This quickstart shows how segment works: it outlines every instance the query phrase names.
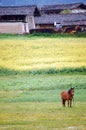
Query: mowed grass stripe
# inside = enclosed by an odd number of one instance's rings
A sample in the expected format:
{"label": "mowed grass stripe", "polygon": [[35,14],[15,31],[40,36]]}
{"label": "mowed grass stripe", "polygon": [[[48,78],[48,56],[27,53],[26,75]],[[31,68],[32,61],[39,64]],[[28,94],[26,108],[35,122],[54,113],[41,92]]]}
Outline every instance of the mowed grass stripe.
{"label": "mowed grass stripe", "polygon": [[74,129],[77,129],[84,130],[86,125],[85,121],[86,121],[85,111],[86,109],[85,104],[78,102],[77,103],[72,109],[68,108],[64,109],[61,105],[60,102],[54,103],[41,102],[37,102],[29,103],[31,102],[28,102],[24,103],[4,103],[0,105],[2,105],[1,110],[5,113],[0,113],[0,128],[3,129],[1,128],[8,130],[13,129],[19,130],[17,129],[26,130],[28,129],[35,130],[33,129],[37,130],[41,129],[42,130],[62,129],[66,129],[66,130],[70,127]]}

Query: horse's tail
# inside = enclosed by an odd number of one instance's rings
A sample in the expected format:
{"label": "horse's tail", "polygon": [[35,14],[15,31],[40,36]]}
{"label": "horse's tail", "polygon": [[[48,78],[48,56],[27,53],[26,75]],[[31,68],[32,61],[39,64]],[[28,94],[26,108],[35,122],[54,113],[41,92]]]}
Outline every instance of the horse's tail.
{"label": "horse's tail", "polygon": [[74,104],[74,96],[72,100],[73,102],[73,106]]}
{"label": "horse's tail", "polygon": [[74,96],[73,98],[73,103],[74,101]]}

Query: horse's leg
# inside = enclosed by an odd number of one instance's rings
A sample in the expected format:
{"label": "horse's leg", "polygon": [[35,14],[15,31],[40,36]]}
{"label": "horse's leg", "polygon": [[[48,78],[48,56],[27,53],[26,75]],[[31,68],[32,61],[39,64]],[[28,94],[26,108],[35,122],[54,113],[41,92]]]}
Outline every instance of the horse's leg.
{"label": "horse's leg", "polygon": [[70,100],[70,108],[72,105],[72,100]]}
{"label": "horse's leg", "polygon": [[65,107],[65,101],[66,100],[62,99],[63,106]]}
{"label": "horse's leg", "polygon": [[68,108],[69,106],[69,99],[68,101]]}

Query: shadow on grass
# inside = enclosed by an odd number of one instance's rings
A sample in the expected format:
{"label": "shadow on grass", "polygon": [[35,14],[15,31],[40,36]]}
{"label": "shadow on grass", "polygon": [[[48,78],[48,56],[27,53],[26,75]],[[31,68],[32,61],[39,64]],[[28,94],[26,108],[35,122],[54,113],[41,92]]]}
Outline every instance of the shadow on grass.
{"label": "shadow on grass", "polygon": [[26,70],[22,71],[21,69],[21,71],[17,70],[14,70],[6,68],[1,67],[0,70],[0,76],[11,75],[37,75],[35,74],[39,75],[43,75],[42,74],[46,75],[47,73],[47,75],[56,74],[86,74],[86,67],[76,68],[69,68],[57,69],[51,68],[51,69],[37,70]]}

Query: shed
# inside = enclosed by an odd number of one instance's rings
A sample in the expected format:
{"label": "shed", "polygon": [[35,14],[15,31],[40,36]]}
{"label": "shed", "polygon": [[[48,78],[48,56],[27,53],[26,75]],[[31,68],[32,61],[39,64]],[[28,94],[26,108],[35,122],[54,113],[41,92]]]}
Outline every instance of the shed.
{"label": "shed", "polygon": [[81,10],[86,11],[86,5],[82,3],[76,3],[72,4],[68,4],[54,5],[44,5],[41,9],[41,14],[57,14],[64,10]]}
{"label": "shed", "polygon": [[[29,30],[35,28],[35,24],[34,19],[35,16],[39,16],[40,14],[40,13],[36,5],[31,5],[27,6],[3,6],[5,7],[1,6],[0,7],[0,33],[8,33],[10,32],[11,34],[10,28],[12,31],[12,27],[14,29],[13,27],[15,26],[15,28],[18,22],[18,26],[20,22],[21,29],[22,28],[23,28],[21,32],[21,34],[24,33],[29,33]],[[18,33],[19,31],[17,32],[17,28],[15,32],[14,30],[12,33],[14,32],[14,33]],[[4,30],[3,31],[2,24],[3,23]],[[12,24],[9,24],[7,23],[11,23]],[[7,24],[7,26],[5,25]],[[6,31],[5,29],[6,27]],[[9,28],[8,26],[9,25]]]}

